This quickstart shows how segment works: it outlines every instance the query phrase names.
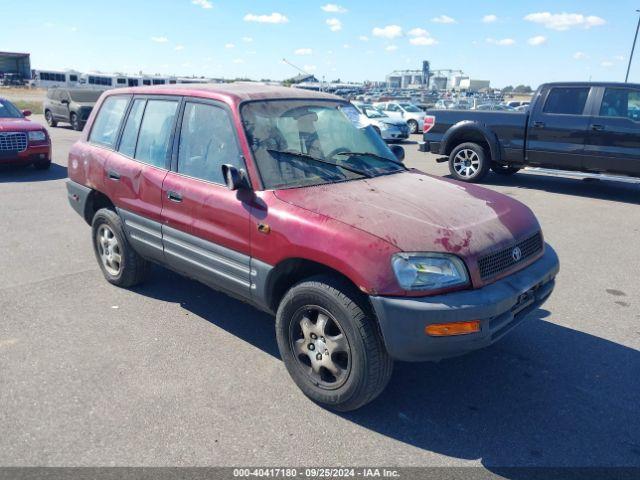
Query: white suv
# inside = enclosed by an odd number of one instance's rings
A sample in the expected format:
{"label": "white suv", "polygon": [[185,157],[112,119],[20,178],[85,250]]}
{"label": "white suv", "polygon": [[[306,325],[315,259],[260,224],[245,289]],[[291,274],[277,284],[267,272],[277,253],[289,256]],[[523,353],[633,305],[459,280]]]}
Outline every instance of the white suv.
{"label": "white suv", "polygon": [[374,104],[377,108],[383,111],[387,115],[392,118],[403,119],[409,127],[410,133],[417,133],[422,131],[424,120],[426,113],[418,107],[408,102],[383,102]]}

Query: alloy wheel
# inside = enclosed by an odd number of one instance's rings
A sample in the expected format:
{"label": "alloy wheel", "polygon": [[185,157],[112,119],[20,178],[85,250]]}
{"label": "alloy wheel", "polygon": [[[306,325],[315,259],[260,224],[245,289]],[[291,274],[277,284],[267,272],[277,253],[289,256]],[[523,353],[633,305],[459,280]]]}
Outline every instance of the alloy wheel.
{"label": "alloy wheel", "polygon": [[290,325],[289,337],[292,351],[299,367],[314,384],[324,389],[336,389],[343,385],[348,378],[351,368],[351,350],[347,338],[335,317],[322,307],[316,306],[305,306],[297,311]]}
{"label": "alloy wheel", "polygon": [[99,255],[105,269],[110,275],[116,276],[120,273],[122,266],[122,252],[118,240],[110,226],[105,223],[98,228],[96,235],[96,243]]}
{"label": "alloy wheel", "polygon": [[453,166],[456,172],[460,177],[471,178],[476,175],[480,167],[480,159],[478,154],[474,150],[468,149],[461,149],[455,156],[453,162]]}

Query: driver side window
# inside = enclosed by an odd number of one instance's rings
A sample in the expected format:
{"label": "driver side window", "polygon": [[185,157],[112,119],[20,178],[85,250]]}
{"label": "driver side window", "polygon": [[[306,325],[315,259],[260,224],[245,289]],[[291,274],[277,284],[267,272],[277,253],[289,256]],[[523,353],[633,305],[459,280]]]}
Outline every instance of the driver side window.
{"label": "driver side window", "polygon": [[239,169],[244,167],[242,157],[235,136],[235,132],[227,113],[223,108],[208,104],[188,102],[185,107],[181,130],[178,158],[178,172],[188,176],[218,184],[225,184],[222,172],[222,165],[231,164]]}

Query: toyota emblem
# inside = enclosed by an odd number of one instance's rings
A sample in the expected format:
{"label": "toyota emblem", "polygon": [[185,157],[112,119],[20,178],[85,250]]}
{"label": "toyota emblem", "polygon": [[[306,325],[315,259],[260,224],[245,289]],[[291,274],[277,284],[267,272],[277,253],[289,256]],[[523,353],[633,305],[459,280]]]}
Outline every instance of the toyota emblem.
{"label": "toyota emblem", "polygon": [[512,252],[512,257],[515,262],[517,262],[521,260],[522,256],[522,252],[520,248],[519,247],[515,247]]}

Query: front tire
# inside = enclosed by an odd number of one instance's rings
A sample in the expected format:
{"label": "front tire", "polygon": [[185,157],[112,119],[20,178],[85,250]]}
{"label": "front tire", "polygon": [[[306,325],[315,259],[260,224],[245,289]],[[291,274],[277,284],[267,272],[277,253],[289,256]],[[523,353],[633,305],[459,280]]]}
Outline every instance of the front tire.
{"label": "front tire", "polygon": [[345,282],[328,276],[317,276],[301,282],[289,290],[281,301],[276,317],[276,334],[281,357],[291,377],[307,397],[325,407],[339,411],[355,410],[376,398],[385,388],[391,376],[393,363],[386,350],[374,320],[360,304],[358,292]]}
{"label": "front tire", "polygon": [[475,143],[470,142],[461,144],[454,148],[449,157],[449,169],[453,178],[461,181],[474,183],[482,180],[487,174],[490,168],[490,158],[485,151],[483,147]]}
{"label": "front tire", "polygon": [[409,120],[407,123],[409,127],[409,130],[411,134],[415,134],[418,133],[418,122],[414,120]]}
{"label": "front tire", "polygon": [[78,131],[82,131],[82,127],[79,120],[79,119],[76,113],[71,113],[70,118],[70,122],[73,130]]}
{"label": "front tire", "polygon": [[45,111],[45,119],[47,123],[50,127],[55,127],[57,126],[57,122],[54,118],[52,113],[50,110],[46,110],[48,111]]}
{"label": "front tire", "polygon": [[131,287],[143,281],[148,271],[148,263],[133,250],[126,238],[121,219],[114,210],[100,209],[94,216],[92,223],[92,234],[94,251],[101,269],[107,281],[117,286],[125,288]]}

